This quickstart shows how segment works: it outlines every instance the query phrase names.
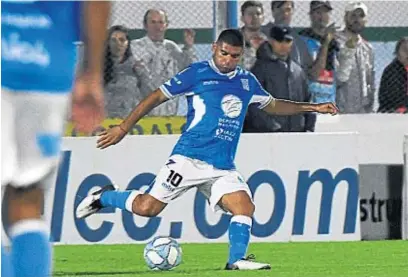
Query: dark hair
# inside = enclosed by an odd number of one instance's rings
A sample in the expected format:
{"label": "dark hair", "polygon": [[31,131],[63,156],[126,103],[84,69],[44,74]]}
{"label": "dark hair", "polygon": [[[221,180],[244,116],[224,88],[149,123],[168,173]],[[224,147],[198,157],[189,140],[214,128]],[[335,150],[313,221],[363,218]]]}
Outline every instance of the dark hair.
{"label": "dark hair", "polygon": [[232,46],[239,47],[244,47],[244,39],[243,35],[240,30],[236,29],[225,29],[227,30],[223,30],[219,35],[217,41],[217,43],[223,42],[228,44]]}
{"label": "dark hair", "polygon": [[130,46],[130,38],[128,28],[122,25],[114,25],[109,29],[107,39],[105,45],[105,50],[104,71],[104,83],[105,85],[110,82],[113,78],[113,66],[114,64],[112,60],[112,55],[109,43],[110,40],[112,35],[115,31],[119,31],[125,33],[126,37],[129,42],[128,46],[124,54],[123,62],[133,55]]}
{"label": "dark hair", "polygon": [[243,16],[247,8],[254,7],[262,8],[261,9],[263,13],[263,4],[261,2],[257,1],[246,1],[242,4],[241,9],[241,13]]}
{"label": "dark hair", "polygon": [[275,8],[279,8],[287,2],[290,2],[292,6],[293,9],[295,6],[295,5],[294,1],[271,1],[271,10],[274,10]]}
{"label": "dark hair", "polygon": [[402,37],[397,43],[396,45],[394,54],[397,55],[398,55],[398,53],[403,43],[406,43],[404,42],[408,43],[408,37]]}
{"label": "dark hair", "polygon": [[167,14],[165,10],[161,9],[148,9],[145,13],[143,17],[143,24],[145,25],[147,24],[147,20],[149,13],[154,11],[159,12],[163,12],[164,14],[166,23],[169,23]]}

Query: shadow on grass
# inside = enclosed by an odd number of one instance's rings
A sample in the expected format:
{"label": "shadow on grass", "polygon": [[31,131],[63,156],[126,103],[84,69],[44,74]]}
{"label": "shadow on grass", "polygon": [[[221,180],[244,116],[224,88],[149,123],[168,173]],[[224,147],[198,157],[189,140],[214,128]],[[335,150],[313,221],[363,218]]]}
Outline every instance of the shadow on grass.
{"label": "shadow on grass", "polygon": [[[91,271],[71,272],[59,271],[55,271],[53,275],[54,277],[73,276],[98,276],[107,275],[111,276],[120,275],[128,275],[133,276],[137,274],[161,274],[165,273],[163,271],[155,270],[136,270],[134,271],[119,271],[99,272]],[[215,272],[220,271],[225,271],[221,268],[198,268],[200,269],[195,269],[181,270],[179,269],[168,271],[174,274],[180,274],[180,275],[192,273],[197,272],[207,272],[211,271],[215,273]]]}

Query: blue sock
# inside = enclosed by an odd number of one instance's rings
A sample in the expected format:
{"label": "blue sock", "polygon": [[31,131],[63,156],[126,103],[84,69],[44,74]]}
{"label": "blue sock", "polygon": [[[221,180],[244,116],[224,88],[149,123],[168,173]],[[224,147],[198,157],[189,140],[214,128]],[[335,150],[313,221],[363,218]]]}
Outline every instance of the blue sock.
{"label": "blue sock", "polygon": [[13,225],[10,232],[11,236],[12,249],[11,254],[14,271],[14,276],[23,277],[45,277],[51,276],[52,259],[51,258],[52,250],[46,224],[42,220],[36,219],[26,220],[20,221]]}
{"label": "blue sock", "polygon": [[127,210],[132,213],[132,203],[134,199],[135,199],[137,195],[141,194],[141,192],[136,190],[128,190],[126,191],[106,191],[102,193],[100,200],[102,206],[105,207],[111,207],[118,208],[122,210]]}
{"label": "blue sock", "polygon": [[13,277],[13,270],[10,258],[10,255],[4,248],[2,244],[1,249],[1,276],[4,277]]}
{"label": "blue sock", "polygon": [[250,236],[250,232],[252,224],[252,219],[249,217],[241,215],[236,216],[232,216],[230,224],[229,229],[229,259],[228,264],[232,264],[241,259],[245,257],[247,249],[249,244]]}

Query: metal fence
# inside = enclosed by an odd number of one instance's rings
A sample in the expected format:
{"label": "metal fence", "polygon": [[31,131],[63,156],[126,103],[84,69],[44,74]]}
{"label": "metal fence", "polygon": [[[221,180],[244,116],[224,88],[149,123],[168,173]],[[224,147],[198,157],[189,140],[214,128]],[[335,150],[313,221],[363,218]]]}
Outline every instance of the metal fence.
{"label": "metal fence", "polygon": [[[144,1],[122,2],[114,2],[111,18],[111,26],[118,25],[123,25],[129,29],[129,44],[134,53],[135,60],[141,60],[147,50],[138,51],[134,45],[134,41],[146,36],[146,25],[142,22],[147,9],[161,9],[165,11],[168,19],[168,25],[165,37],[175,42],[179,47],[179,52],[184,48],[184,29],[194,29],[195,33],[193,50],[196,61],[211,58],[211,45],[216,35],[225,25],[225,20],[228,12],[224,1]],[[363,35],[371,44],[375,57],[375,101],[372,112],[377,112],[379,107],[379,89],[384,69],[392,62],[395,57],[394,52],[396,41],[403,36],[408,36],[408,18],[406,14],[408,3],[403,1],[367,1],[368,11],[368,23]],[[167,70],[166,74],[157,74],[160,66],[154,67],[152,61],[143,61],[150,73],[150,77],[160,75],[154,82],[149,85],[143,85],[144,78],[148,77],[139,72],[137,76],[128,76],[134,74],[124,66],[115,67],[115,62],[109,62],[112,67],[105,70],[115,71],[107,89],[108,101],[115,109],[121,109],[115,117],[125,114],[151,89],[169,78],[183,66],[179,63],[173,66],[172,70]],[[405,91],[395,91],[396,86],[390,86],[394,91],[387,91],[382,88],[382,92],[387,94],[387,101],[392,102],[387,112],[401,112],[400,106],[408,106],[407,100],[407,83],[399,80],[404,77],[403,72],[399,74],[390,74],[392,83],[400,82],[405,85]],[[297,31],[310,25],[309,12],[309,1],[296,1],[292,25]],[[331,20],[339,26],[343,25],[344,9],[346,2],[338,1],[332,3],[333,8]],[[171,107],[152,114],[161,116],[184,115],[186,111],[185,99],[179,99],[176,110]],[[265,17],[265,24],[273,19],[271,14],[270,1],[262,1]],[[165,61],[172,57],[164,57],[156,56],[150,60]],[[239,20],[241,15],[239,8],[245,1],[239,1],[237,15]],[[125,101],[128,96],[133,101]],[[243,26],[241,21],[239,27]],[[400,89],[404,89],[402,84]]]}

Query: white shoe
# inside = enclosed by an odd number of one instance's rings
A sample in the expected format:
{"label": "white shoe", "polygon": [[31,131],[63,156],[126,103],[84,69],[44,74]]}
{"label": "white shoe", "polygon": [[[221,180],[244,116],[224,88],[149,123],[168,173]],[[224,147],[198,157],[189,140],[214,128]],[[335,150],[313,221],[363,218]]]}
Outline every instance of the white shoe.
{"label": "white shoe", "polygon": [[270,264],[255,262],[254,260],[255,256],[251,254],[246,258],[239,260],[232,264],[227,264],[225,268],[227,270],[268,270],[272,269]]}
{"label": "white shoe", "polygon": [[82,201],[78,206],[76,210],[76,217],[79,218],[84,218],[97,212],[104,207],[100,204],[100,199],[103,192],[108,191],[117,190],[117,188],[112,185],[108,185],[99,189],[83,199]]}

